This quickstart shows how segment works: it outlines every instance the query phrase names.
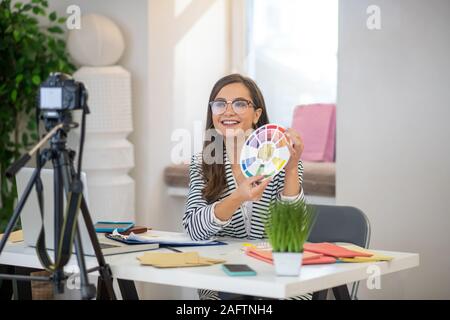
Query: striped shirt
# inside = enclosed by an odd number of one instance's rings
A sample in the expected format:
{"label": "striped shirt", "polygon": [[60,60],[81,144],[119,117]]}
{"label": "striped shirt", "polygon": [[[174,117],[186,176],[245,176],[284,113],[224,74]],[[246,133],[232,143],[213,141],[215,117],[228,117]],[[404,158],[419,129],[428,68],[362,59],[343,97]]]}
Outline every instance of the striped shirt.
{"label": "striped shirt", "polygon": [[[292,201],[299,201],[304,200],[303,190],[295,198],[289,197],[285,197],[281,194],[284,187],[285,171],[283,170],[274,176],[264,191],[260,200],[251,202],[250,204],[240,206],[228,221],[223,222],[214,217],[214,208],[217,203],[231,194],[238,187],[232,171],[231,164],[228,158],[226,151],[224,151],[224,162],[227,185],[216,202],[210,203],[203,197],[202,191],[205,186],[205,182],[202,171],[202,152],[192,156],[189,173],[190,178],[189,185],[189,190],[186,205],[186,209],[183,218],[183,225],[190,237],[194,240],[205,240],[214,237],[228,237],[254,240],[267,238],[264,227],[268,217],[270,203],[275,200]],[[199,290],[200,299],[218,299],[218,293],[210,290]],[[298,167],[299,184],[302,185],[303,165],[299,160]],[[306,295],[297,298],[304,299],[310,299],[311,295]]]}

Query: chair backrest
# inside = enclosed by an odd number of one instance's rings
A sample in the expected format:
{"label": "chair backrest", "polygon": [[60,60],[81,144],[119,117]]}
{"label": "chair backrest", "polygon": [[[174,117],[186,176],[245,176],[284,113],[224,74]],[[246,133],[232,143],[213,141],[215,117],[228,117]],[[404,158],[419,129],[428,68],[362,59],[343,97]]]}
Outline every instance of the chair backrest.
{"label": "chair backrest", "polygon": [[354,244],[366,248],[368,247],[370,239],[370,224],[366,215],[359,209],[354,207],[346,206],[320,205],[313,205],[317,210],[317,217],[309,238],[308,241],[313,242],[345,242]]}

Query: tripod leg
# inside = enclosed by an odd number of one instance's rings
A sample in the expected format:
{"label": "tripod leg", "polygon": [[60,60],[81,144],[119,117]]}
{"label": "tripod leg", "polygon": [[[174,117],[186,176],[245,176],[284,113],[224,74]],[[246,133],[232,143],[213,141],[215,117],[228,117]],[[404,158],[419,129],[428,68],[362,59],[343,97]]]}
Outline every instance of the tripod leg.
{"label": "tripod leg", "polygon": [[79,226],[76,227],[75,242],[76,254],[78,263],[80,270],[80,278],[81,292],[81,296],[83,300],[90,299],[94,299],[96,290],[95,286],[90,284],[88,280],[87,272],[84,257],[84,253],[81,240],[81,236],[79,230]]}
{"label": "tripod leg", "polygon": [[3,250],[9,237],[15,226],[22,210],[34,185],[36,181],[40,171],[41,170],[36,168],[33,173],[24,191],[24,192],[17,205],[12,216],[9,221],[5,230],[5,232],[0,242],[0,255]]}
{"label": "tripod leg", "polygon": [[98,264],[100,268],[99,272],[100,274],[99,280],[100,282],[98,288],[98,293],[105,291],[109,299],[115,300],[116,298],[113,287],[113,280],[111,271],[109,266],[105,260],[102,252],[100,246],[94,227],[84,196],[82,196],[80,208],[87,228],[88,232],[97,260]]}
{"label": "tripod leg", "polygon": [[[55,174],[55,178],[58,177],[55,181],[55,200],[59,197],[60,201],[55,201],[55,207],[59,209],[55,213],[55,232],[62,241],[61,251],[57,253],[60,259],[61,268],[56,271],[63,271],[63,267],[69,260],[72,253],[71,250],[72,240],[75,245],[77,261],[78,262],[81,286],[81,295],[82,299],[91,299],[95,297],[95,286],[89,284],[81,238],[79,230],[78,221],[79,200],[82,195],[82,186],[80,181],[74,179],[74,175],[69,166],[71,161],[66,150],[62,150],[54,160]],[[61,225],[64,217],[62,213],[63,195],[65,189],[67,197],[67,211],[64,226]],[[59,217],[61,223],[56,223],[56,217]],[[57,280],[56,285],[63,282]],[[55,261],[59,258],[55,256]]]}
{"label": "tripod leg", "polygon": [[[61,236],[61,231],[63,223],[64,215],[64,178],[62,174],[62,165],[58,156],[54,156],[52,160],[54,171],[53,177],[54,179],[54,249],[55,247],[54,256],[54,261],[57,261],[59,252],[57,250]],[[62,294],[64,291],[64,285],[63,281],[64,277],[64,272],[63,268],[57,268],[53,274],[54,279],[55,291]]]}
{"label": "tripod leg", "polygon": [[[99,280],[98,293],[106,291],[108,299],[115,300],[116,298],[113,287],[113,281],[111,271],[109,265],[106,264],[94,227],[84,196],[81,193],[81,203],[80,208],[89,236],[89,237],[95,253],[99,267],[99,274],[100,272]],[[62,175],[63,173],[64,188],[68,191],[73,179],[75,175],[75,170],[73,166],[73,162],[66,149],[61,154],[60,162],[63,166]],[[82,259],[84,264],[84,255],[79,255],[78,259]],[[81,245],[81,240],[79,244]],[[103,295],[98,296],[102,297]],[[87,276],[86,281],[87,283]]]}

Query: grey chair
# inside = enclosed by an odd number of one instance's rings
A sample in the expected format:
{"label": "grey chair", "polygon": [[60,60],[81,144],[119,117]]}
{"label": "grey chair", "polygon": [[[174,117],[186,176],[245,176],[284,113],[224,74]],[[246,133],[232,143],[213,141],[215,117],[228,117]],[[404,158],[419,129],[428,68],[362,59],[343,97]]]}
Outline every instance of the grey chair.
{"label": "grey chair", "polygon": [[[310,242],[343,242],[355,244],[361,247],[368,248],[370,239],[370,223],[366,215],[358,208],[347,206],[321,205],[314,205],[317,211],[317,218],[308,240]],[[359,282],[355,282],[352,286],[350,297],[352,299],[357,299],[357,293]],[[328,290],[324,290],[320,295],[316,295],[316,297],[320,296],[325,299]],[[333,289],[335,296],[341,291]]]}

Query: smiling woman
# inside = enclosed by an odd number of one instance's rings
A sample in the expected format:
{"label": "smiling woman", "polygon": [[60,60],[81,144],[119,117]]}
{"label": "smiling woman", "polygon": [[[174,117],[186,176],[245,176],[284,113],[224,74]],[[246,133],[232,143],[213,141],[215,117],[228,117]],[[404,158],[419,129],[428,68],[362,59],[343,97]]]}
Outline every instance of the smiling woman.
{"label": "smiling woman", "polygon": [[[228,146],[227,150],[233,164],[238,162],[240,149],[238,145],[243,143],[246,135],[250,135],[248,131],[269,123],[264,99],[260,90],[254,81],[237,74],[233,74],[219,80],[214,86],[210,95],[210,101],[207,116],[206,130],[214,130],[220,135],[219,139],[212,141],[205,141],[202,155],[204,157],[213,156],[206,153],[206,150],[222,151],[221,139]],[[207,200],[215,200],[226,186],[224,164],[220,159],[215,163],[204,158],[202,165],[207,184],[203,192],[203,194]],[[228,108],[228,101],[232,101],[232,108]],[[237,170],[238,179],[243,175]],[[214,144],[214,148],[209,148],[211,144]]]}
{"label": "smiling woman", "polygon": [[[262,176],[247,177],[243,175],[239,163],[241,149],[245,140],[255,129],[269,123],[263,96],[255,82],[251,79],[238,74],[232,74],[219,80],[212,89],[209,100],[207,114],[206,137],[210,136],[207,131],[213,131],[214,140],[205,139],[203,151],[192,157],[189,173],[189,190],[183,222],[184,228],[193,240],[203,240],[218,236],[224,236],[237,238],[260,239],[267,238],[263,227],[269,216],[269,205],[273,200],[290,201],[303,201],[302,177],[303,167],[300,158],[303,148],[303,144],[299,135],[292,128],[286,131],[291,157],[283,170],[273,177],[266,179]],[[205,290],[199,290],[200,299],[213,299],[228,298],[222,293]],[[310,299],[311,295],[305,295],[299,299]]]}

